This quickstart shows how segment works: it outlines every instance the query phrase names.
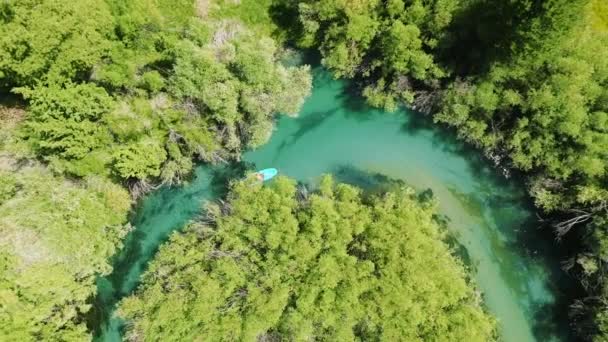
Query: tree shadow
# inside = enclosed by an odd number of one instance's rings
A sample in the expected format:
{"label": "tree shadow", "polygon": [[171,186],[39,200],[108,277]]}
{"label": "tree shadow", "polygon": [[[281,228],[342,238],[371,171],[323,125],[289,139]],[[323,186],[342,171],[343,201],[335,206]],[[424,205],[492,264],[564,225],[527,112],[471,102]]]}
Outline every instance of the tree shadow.
{"label": "tree shadow", "polygon": [[307,133],[322,125],[325,121],[339,110],[336,108],[326,111],[317,111],[300,118],[293,119],[297,123],[298,127],[297,131],[283,140],[274,153],[275,157],[273,159],[275,162],[286,148],[292,146]]}
{"label": "tree shadow", "polygon": [[[532,302],[530,307],[532,326],[532,332],[538,341],[552,341],[556,336],[565,341],[576,341],[574,330],[570,328],[570,305],[584,293],[581,285],[575,278],[564,271],[561,266],[561,261],[565,260],[572,255],[572,246],[568,246],[555,240],[555,236],[552,229],[539,223],[536,216],[531,215],[517,227],[518,231],[515,239],[508,247],[524,257],[525,262],[540,262],[544,265],[547,272],[546,288],[553,296],[552,302],[540,301]],[[531,213],[535,210],[530,200],[527,205]],[[535,291],[534,285],[530,285],[526,290],[530,293]],[[500,204],[490,203],[492,207]]]}
{"label": "tree shadow", "polygon": [[[453,128],[439,125],[433,121],[433,117],[404,107],[400,112],[405,118],[400,128],[403,133],[412,136],[422,135],[425,134],[430,136],[430,140],[433,147],[454,155],[461,156],[466,160],[470,161],[481,154],[480,150],[458,138],[457,131]],[[480,166],[477,162],[482,159],[477,160],[473,160],[475,165]],[[473,171],[478,168],[472,168]]]}
{"label": "tree shadow", "polygon": [[22,96],[12,93],[9,88],[3,87],[0,84],[0,106],[12,108],[16,108],[25,109],[27,103]]}
{"label": "tree shadow", "polygon": [[375,195],[389,191],[396,187],[407,186],[406,182],[402,180],[389,177],[380,173],[366,171],[349,164],[342,164],[334,167],[331,172],[334,178],[339,182],[357,186],[363,190],[366,194]]}
{"label": "tree shadow", "polygon": [[[515,171],[511,171],[511,177],[507,178],[486,159],[478,149],[459,140],[453,130],[440,128],[433,123],[431,118],[418,113],[411,113],[409,120],[403,124],[402,130],[407,134],[430,134],[434,145],[451,154],[461,156],[466,162],[473,179],[477,180],[471,193],[461,193],[463,204],[474,206],[485,225],[489,225],[490,234],[496,235],[490,239],[502,242],[504,246],[489,246],[503,249],[518,256],[514,261],[499,257],[497,261],[502,265],[499,269],[501,276],[522,300],[524,298],[530,305],[529,317],[534,336],[540,341],[550,340],[557,335],[566,340],[573,340],[572,332],[568,330],[568,306],[584,292],[575,280],[560,269],[560,261],[569,258],[572,249],[557,244],[552,230],[547,227],[542,227],[534,214],[536,209],[532,200],[527,193],[523,175]],[[378,173],[370,173],[350,165],[340,165],[333,170],[337,180],[358,186],[367,191],[371,189],[383,189],[382,184],[390,184],[390,178]],[[450,232],[446,241],[458,257],[470,268],[474,270],[477,266],[473,262],[465,246],[457,241],[459,237]],[[536,267],[541,267],[545,276],[539,275],[538,280],[526,279],[525,274],[515,271],[517,267],[524,267],[533,274]],[[449,217],[438,215],[437,221],[443,224],[449,224]],[[555,298],[549,301],[545,295],[537,295],[535,291],[547,292]],[[500,238],[501,234],[506,234],[509,239]]]}
{"label": "tree shadow", "polygon": [[357,82],[353,81],[343,81],[344,85],[342,90],[338,97],[339,101],[346,110],[347,116],[354,118],[360,121],[365,121],[370,119],[372,115],[382,111],[372,107],[366,102],[365,98],[361,95],[363,90]]}
{"label": "tree shadow", "polygon": [[514,47],[523,45],[523,33],[531,18],[538,14],[541,9],[539,0],[528,8],[520,1],[503,1],[481,0],[476,1],[456,12],[444,38],[439,44],[439,54],[438,59],[442,64],[450,67],[457,76],[476,75],[481,75],[487,72],[493,63],[508,60],[514,52]]}
{"label": "tree shadow", "polygon": [[286,38],[286,43],[293,46],[298,38],[302,36],[303,28],[299,20],[299,11],[298,6],[300,1],[294,0],[285,0],[283,1],[273,1],[272,5],[269,8],[269,15],[278,28],[275,35],[284,35]]}

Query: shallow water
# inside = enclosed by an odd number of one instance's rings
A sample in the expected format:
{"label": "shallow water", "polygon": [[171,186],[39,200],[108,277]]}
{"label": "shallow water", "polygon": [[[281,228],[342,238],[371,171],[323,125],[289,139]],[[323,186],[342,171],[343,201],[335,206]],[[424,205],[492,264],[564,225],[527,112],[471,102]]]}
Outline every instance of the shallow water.
{"label": "shallow water", "polygon": [[125,247],[113,259],[113,274],[97,280],[98,295],[95,301],[89,322],[96,335],[95,340],[100,341],[120,341],[123,322],[119,319],[113,316],[116,303],[135,289],[147,263],[152,259],[160,244],[168,239],[169,235],[174,231],[183,227],[189,220],[194,218],[200,213],[205,201],[216,199],[224,195],[226,189],[225,185],[232,176],[240,173],[237,167],[199,167],[195,171],[192,181],[180,187],[168,188],[162,188],[152,193],[145,198],[136,209],[130,220],[135,229],[128,235],[124,242]]}
{"label": "shallow water", "polygon": [[[516,180],[506,181],[480,157],[479,152],[467,148],[456,140],[451,133],[439,129],[423,116],[403,110],[392,114],[370,109],[357,97],[351,96],[345,82],[333,80],[327,72],[316,68],[313,93],[297,118],[282,117],[270,142],[258,150],[246,153],[242,158],[259,169],[270,167],[278,168],[280,173],[313,185],[323,173],[333,173],[339,180],[363,186],[374,184],[379,175],[403,180],[421,191],[429,189],[439,201],[439,211],[449,219],[448,229],[458,244],[460,254],[470,266],[476,283],[483,294],[488,310],[498,318],[501,340],[514,342],[559,340],[566,339],[562,317],[563,310],[558,304],[559,295],[569,281],[550,260],[556,260],[548,235],[538,231],[524,187]],[[132,221],[136,229],[127,240],[126,247],[114,261],[115,272],[109,277],[99,280],[98,320],[102,320],[103,333],[98,339],[108,341],[119,340],[121,323],[118,319],[107,320],[107,315],[117,300],[133,290],[145,265],[170,232],[181,227],[198,213],[202,202],[221,195],[229,178],[239,174],[239,170],[199,167],[192,182],[180,188],[162,189],[152,194],[142,202]]]}

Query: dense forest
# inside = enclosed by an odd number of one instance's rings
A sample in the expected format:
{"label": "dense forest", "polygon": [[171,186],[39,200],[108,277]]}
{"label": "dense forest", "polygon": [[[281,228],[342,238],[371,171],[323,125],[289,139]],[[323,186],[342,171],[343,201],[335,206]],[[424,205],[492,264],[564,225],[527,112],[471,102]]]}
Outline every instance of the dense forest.
{"label": "dense forest", "polygon": [[530,192],[542,214],[555,230],[557,238],[582,241],[584,248],[565,262],[565,269],[579,275],[590,296],[573,304],[572,313],[582,337],[604,339],[608,333],[608,300],[605,267],[608,235],[608,3],[598,0],[556,0],[541,2],[523,0],[501,1],[468,1],[442,0],[432,1],[351,1],[317,1],[287,2],[284,8],[299,14],[300,23],[290,30],[298,46],[317,47],[323,56],[323,64],[337,76],[354,78],[370,104],[394,111],[401,101],[433,116],[436,122],[456,127],[460,137],[482,149],[500,168],[524,170],[527,174]]}
{"label": "dense forest", "polygon": [[127,213],[134,199],[157,184],[174,184],[191,172],[194,162],[217,162],[238,158],[240,151],[264,143],[272,132],[275,113],[296,114],[312,84],[307,67],[288,67],[280,62],[284,50],[269,36],[268,28],[230,19],[246,13],[253,22],[262,22],[267,15],[264,7],[253,6],[256,13],[233,6],[232,12],[219,12],[201,2],[196,8],[191,1],[95,1],[27,0],[3,2],[0,6],[0,83],[7,99],[1,110],[0,198],[1,292],[1,340],[82,340],[89,336],[83,317],[95,292],[94,277],[110,273],[109,258],[120,248],[122,239],[128,230]]}
{"label": "dense forest", "polygon": [[467,285],[463,266],[450,254],[434,216],[433,203],[419,201],[413,190],[402,187],[380,197],[363,199],[359,190],[349,185],[334,183],[330,176],[321,180],[318,191],[311,193],[285,178],[280,178],[266,188],[257,182],[243,181],[235,184],[226,202],[209,208],[202,219],[191,224],[184,234],[176,234],[161,250],[145,276],[140,293],[124,300],[120,308],[121,314],[132,322],[126,336],[130,340],[283,340],[366,341],[383,340],[431,341],[440,340],[490,341],[494,339],[494,322],[479,308],[480,297]]}
{"label": "dense forest", "polygon": [[[238,160],[243,151],[262,145],[271,137],[276,114],[296,115],[312,87],[309,67],[290,64],[290,48],[312,49],[320,52],[323,65],[338,78],[350,78],[370,105],[393,111],[405,104],[456,130],[462,139],[479,148],[501,171],[523,171],[543,224],[555,230],[556,239],[580,247],[563,265],[566,270],[579,278],[587,294],[571,304],[571,318],[581,340],[608,340],[608,173],[608,2],[599,0],[170,0],[10,0],[0,3],[0,309],[0,340],[81,340],[91,338],[84,319],[95,292],[94,278],[111,272],[109,261],[130,229],[126,216],[137,198],[160,185],[175,185],[186,179],[196,163],[220,163]],[[334,184],[327,177],[316,192],[303,197],[287,178],[263,188],[236,182],[229,197],[230,209],[209,206],[207,221],[194,223],[161,248],[136,295],[122,302],[121,314],[132,321],[128,337],[154,339],[175,333],[187,339],[208,337],[245,338],[267,334],[268,339],[307,336],[322,339],[452,339],[488,340],[495,337],[493,320],[484,312],[462,264],[450,253],[429,203],[417,201],[409,190],[399,189],[381,196],[368,198],[351,186]],[[390,291],[401,291],[404,302],[391,302]],[[165,312],[154,309],[168,302],[178,311]],[[429,288],[408,288],[412,281],[427,283]],[[183,319],[197,312],[199,321]],[[324,329],[312,331],[322,320]]]}

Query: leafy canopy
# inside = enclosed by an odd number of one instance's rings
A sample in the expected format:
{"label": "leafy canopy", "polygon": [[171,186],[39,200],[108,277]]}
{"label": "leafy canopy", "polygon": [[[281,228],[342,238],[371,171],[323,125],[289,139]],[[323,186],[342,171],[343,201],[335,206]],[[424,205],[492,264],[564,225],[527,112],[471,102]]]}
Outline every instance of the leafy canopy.
{"label": "leafy canopy", "polygon": [[[446,94],[443,109],[435,118],[439,121],[458,127],[461,136],[468,140],[488,149],[505,149],[516,167],[538,175],[533,181],[532,192],[540,206],[548,210],[567,209],[577,204],[585,193],[596,192],[606,185],[608,166],[608,104],[605,100],[608,96],[608,31],[598,31],[589,25],[589,7],[578,6],[570,2],[554,2],[537,22],[537,31],[532,31],[526,45],[511,61],[494,65],[488,74],[473,80],[454,84]],[[568,26],[561,21],[566,14],[574,16],[584,18],[575,20]]]}
{"label": "leafy canopy", "polygon": [[66,341],[85,340],[90,337],[81,316],[90,309],[89,298],[95,294],[95,278],[100,274],[108,274],[111,270],[108,260],[115,253],[128,229],[124,224],[130,205],[130,195],[119,186],[98,178],[89,178],[81,185],[70,182],[52,175],[47,169],[36,165],[17,168],[16,161],[4,159],[0,171],[0,300],[0,340],[17,341],[60,340]]}
{"label": "leafy canopy", "polygon": [[391,111],[395,110],[401,101],[409,102],[413,100],[412,82],[431,83],[437,79],[445,76],[445,70],[436,63],[433,54],[446,33],[454,12],[459,4],[459,0],[408,1],[398,0],[381,1],[377,0],[341,1],[316,0],[307,0],[298,2],[297,9],[300,19],[300,27],[297,38],[301,47],[319,47],[323,58],[323,64],[331,70],[336,77],[342,77],[362,79],[364,84],[363,94],[371,104]]}
{"label": "leafy canopy", "polygon": [[318,190],[309,196],[299,192],[293,181],[280,177],[267,186],[246,181],[235,183],[225,207],[209,206],[208,218],[215,222],[215,227],[198,223],[191,224],[185,233],[176,233],[161,249],[146,273],[137,294],[125,299],[120,306],[120,315],[129,320],[127,338],[150,340],[254,340],[258,339],[299,340],[388,340],[433,341],[446,340],[486,341],[494,339],[494,321],[479,307],[479,299],[467,281],[464,267],[451,253],[443,240],[443,232],[433,218],[434,207],[429,203],[420,203],[411,189],[403,188],[376,198],[364,199],[358,189],[348,185],[334,183],[329,176],[322,180]]}
{"label": "leafy canopy", "polygon": [[78,1],[48,0],[9,0],[0,5],[0,82],[5,86],[31,86],[44,82],[52,83],[81,77],[105,55],[112,45],[108,39],[112,35],[113,19],[105,1],[86,0]]}
{"label": "leafy canopy", "polygon": [[29,104],[27,119],[22,134],[35,154],[59,172],[82,177],[94,174],[115,177],[121,180],[160,180],[166,183],[178,181],[191,171],[193,159],[215,161],[236,157],[245,148],[257,147],[267,141],[273,129],[274,114],[281,113],[296,115],[311,87],[311,79],[307,67],[285,67],[279,62],[282,52],[269,36],[268,3],[245,2],[242,8],[231,3],[215,3],[211,13],[202,14],[199,2],[158,0],[75,2],[55,0],[8,1],[1,6],[0,45],[0,81],[5,87],[22,96]]}

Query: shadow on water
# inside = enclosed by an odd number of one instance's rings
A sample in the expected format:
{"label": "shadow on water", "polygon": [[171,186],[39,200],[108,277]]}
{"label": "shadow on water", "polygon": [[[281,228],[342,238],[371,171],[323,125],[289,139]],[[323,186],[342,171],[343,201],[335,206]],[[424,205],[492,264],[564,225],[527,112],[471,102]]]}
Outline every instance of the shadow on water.
{"label": "shadow on water", "polygon": [[307,133],[322,125],[324,121],[325,121],[339,110],[335,108],[325,111],[317,111],[310,114],[304,117],[294,119],[299,128],[296,131],[280,144],[276,151],[275,156],[280,156],[284,149],[289,147],[294,144]]}
{"label": "shadow on water", "polygon": [[343,90],[338,97],[342,108],[347,110],[345,112],[348,118],[352,118],[362,122],[370,120],[373,116],[377,115],[380,111],[368,105],[365,99],[362,95],[362,89],[354,82],[348,82],[344,84]]}
{"label": "shadow on water", "polygon": [[[489,247],[493,250],[505,250],[512,254],[521,256],[522,267],[531,268],[532,275],[537,271],[546,274],[546,285],[539,280],[543,278],[542,274],[532,279],[526,279],[526,274],[515,269],[506,256],[496,255],[497,262],[502,265],[498,270],[511,289],[518,293],[518,298],[531,298],[531,302],[527,306],[532,324],[533,334],[538,341],[548,341],[557,333],[566,340],[574,340],[572,332],[567,325],[569,304],[580,295],[582,290],[574,279],[560,269],[560,261],[567,259],[571,255],[570,248],[557,243],[552,230],[539,222],[535,214],[536,209],[527,192],[523,176],[512,169],[509,180],[483,156],[479,149],[461,141],[454,130],[436,125],[430,116],[410,111],[406,113],[402,111],[400,115],[406,116],[401,129],[407,136],[427,135],[434,148],[459,157],[467,162],[466,166],[474,181],[472,193],[459,193],[456,187],[447,186],[452,195],[471,216],[479,218],[481,224],[496,228],[487,230],[492,235]],[[333,171],[337,180],[359,186],[365,189],[376,188],[387,180],[383,175],[370,173],[351,166],[341,165]],[[349,102],[353,96],[351,90],[345,90],[339,98],[356,113],[350,113],[357,120],[365,120],[370,117],[356,111],[374,112],[356,101]],[[448,241],[457,255],[463,259],[469,267],[475,268],[464,246],[458,243],[455,236],[451,236]],[[542,294],[544,285],[555,296],[554,301],[547,300]],[[548,265],[545,269],[534,270],[535,265]],[[437,219],[448,221],[448,217],[441,217]]]}
{"label": "shadow on water", "polygon": [[311,66],[314,75],[313,80],[313,89],[324,89],[336,86],[340,86],[340,92],[336,97],[332,107],[345,113],[347,117],[355,119],[359,121],[367,121],[382,111],[380,111],[368,105],[365,99],[362,95],[362,88],[359,83],[352,81],[347,81],[333,77],[332,73],[322,67],[322,58],[319,52],[315,50],[306,50],[301,53],[301,59],[302,64]]}
{"label": "shadow on water", "polygon": [[[432,146],[446,152],[459,156],[465,156],[466,161],[477,157],[482,158],[480,151],[468,144],[465,144],[456,134],[455,130],[436,124],[431,115],[427,115],[409,109],[405,109],[405,114],[406,118],[401,127],[402,132],[411,136],[424,135],[430,135]],[[474,171],[483,164],[487,164],[485,160],[481,163],[475,162],[477,167],[470,169]],[[486,173],[489,175],[496,176],[498,172],[493,169]]]}
{"label": "shadow on water", "polygon": [[[527,273],[521,272],[506,260],[498,259],[501,277],[513,291],[518,293],[517,298],[532,298],[527,310],[531,313],[532,332],[538,341],[550,341],[557,334],[567,341],[575,340],[566,322],[568,322],[567,311],[573,297],[572,293],[577,293],[577,283],[560,269],[559,261],[565,258],[564,253],[555,242],[552,232],[545,227],[540,227],[535,215],[528,215],[524,218],[515,219],[512,210],[521,210],[522,206],[532,214],[533,210],[532,204],[524,192],[515,193],[508,191],[509,195],[495,191],[481,195],[469,194],[455,194],[467,209],[477,216],[484,217],[488,211],[492,213],[494,222],[483,222],[487,225],[495,224],[498,230],[511,229],[505,234],[513,238],[503,239],[497,236],[492,237],[492,250],[505,250],[522,257],[520,267],[526,268],[535,265],[547,265],[546,269],[538,269],[538,271],[547,273],[549,292],[554,293],[555,301],[547,301],[544,296],[536,297],[531,294],[537,291],[542,291],[543,284],[534,279],[525,279]],[[407,185],[406,181],[391,178],[379,173],[369,172],[351,165],[339,165],[332,168],[332,173],[337,181],[358,186],[364,190],[367,196],[380,194],[401,186]],[[512,184],[513,180],[509,181],[493,172],[484,159],[473,159],[470,166],[480,169],[480,176],[486,179],[491,176],[491,182],[496,185],[496,189],[505,189],[506,183]],[[454,252],[472,271],[477,267],[473,262],[466,248],[450,230],[445,240]],[[418,193],[419,199],[423,201],[431,200],[434,196],[431,188]],[[450,218],[443,215],[438,215],[434,218],[444,228],[449,224]],[[493,245],[499,242],[505,243],[506,246]],[[492,235],[500,232],[490,229]]]}
{"label": "shadow on water", "polygon": [[[339,165],[333,169],[332,173],[335,179],[339,182],[354,185],[364,190],[366,197],[382,194],[392,190],[398,187],[409,186],[406,181],[389,177],[380,173],[366,171],[351,165]],[[471,265],[472,262],[465,246],[458,242],[457,237],[451,232],[447,230],[447,225],[450,221],[449,217],[437,213],[434,217],[435,221],[447,232],[446,241],[453,251],[456,256],[463,260],[465,265]],[[431,188],[421,191],[417,191],[417,198],[422,203],[436,200]]]}
{"label": "shadow on water", "polygon": [[402,180],[389,177],[380,173],[366,171],[351,165],[338,165],[332,169],[331,173],[336,181],[356,186],[362,189],[366,195],[374,195],[384,193],[397,187],[406,186],[406,182]]}
{"label": "shadow on water", "polygon": [[[194,187],[195,191],[184,191],[183,186],[162,188],[151,194],[139,203],[132,214],[130,220],[135,229],[128,234],[124,241],[124,247],[112,260],[113,271],[110,275],[97,279],[98,295],[91,303],[93,307],[86,318],[89,329],[93,332],[96,339],[107,340],[112,338],[103,335],[106,329],[111,329],[114,312],[119,301],[134,291],[140,282],[140,277],[159,248],[170,236],[173,232],[181,229],[193,217],[200,212],[203,198],[209,200],[224,197],[227,193],[230,180],[240,178],[251,167],[250,163],[243,162],[232,164],[228,166],[214,166],[208,168],[208,174],[202,176],[208,178],[208,186]],[[167,217],[173,218],[168,222],[161,220]],[[186,207],[183,203],[197,203]],[[193,179],[192,182],[200,182],[200,179]],[[121,322],[116,328],[121,330]]]}
{"label": "shadow on water", "polygon": [[[561,269],[560,261],[568,259],[570,251],[556,241],[552,230],[546,226],[542,226],[534,215],[529,215],[527,219],[517,225],[510,225],[517,228],[514,240],[508,244],[508,248],[523,256],[526,261],[540,260],[546,267],[549,291],[554,295],[554,303],[538,302],[532,302],[529,309],[532,314],[533,332],[538,341],[550,341],[551,336],[557,332],[566,341],[575,341],[573,330],[568,328],[569,316],[569,306],[582,291],[574,278],[570,276]],[[500,210],[501,204],[495,201],[486,204],[493,210]],[[538,290],[532,282],[524,291],[531,292]],[[528,202],[528,210],[534,211],[533,203]],[[525,202],[525,198],[516,203]],[[515,199],[510,199],[515,203]],[[501,224],[500,220],[497,224]]]}

